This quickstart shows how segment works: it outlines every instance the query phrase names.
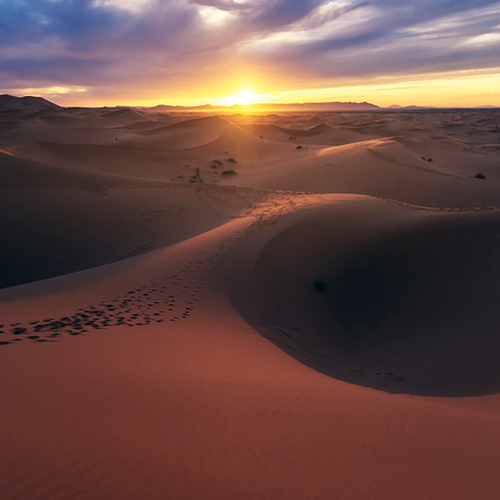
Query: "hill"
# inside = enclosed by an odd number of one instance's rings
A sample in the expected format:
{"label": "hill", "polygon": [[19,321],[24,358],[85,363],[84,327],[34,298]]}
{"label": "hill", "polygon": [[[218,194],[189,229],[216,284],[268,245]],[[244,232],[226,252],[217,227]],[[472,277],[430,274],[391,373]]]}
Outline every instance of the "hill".
{"label": "hill", "polygon": [[26,109],[43,110],[50,110],[61,109],[61,107],[43,98],[30,96],[18,97],[6,94],[2,94],[0,97],[0,112],[17,109],[22,110]]}

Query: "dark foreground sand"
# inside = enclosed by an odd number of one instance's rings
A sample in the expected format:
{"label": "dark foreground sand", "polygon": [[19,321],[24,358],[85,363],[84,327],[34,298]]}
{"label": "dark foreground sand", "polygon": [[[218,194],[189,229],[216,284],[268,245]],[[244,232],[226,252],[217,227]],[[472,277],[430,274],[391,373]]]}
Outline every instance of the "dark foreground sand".
{"label": "dark foreground sand", "polygon": [[260,116],[159,115],[133,110],[22,110],[0,113],[0,259],[0,407],[1,499],[189,498],[490,499],[499,497],[500,365],[500,209],[500,114],[496,112],[416,113],[331,113]]}

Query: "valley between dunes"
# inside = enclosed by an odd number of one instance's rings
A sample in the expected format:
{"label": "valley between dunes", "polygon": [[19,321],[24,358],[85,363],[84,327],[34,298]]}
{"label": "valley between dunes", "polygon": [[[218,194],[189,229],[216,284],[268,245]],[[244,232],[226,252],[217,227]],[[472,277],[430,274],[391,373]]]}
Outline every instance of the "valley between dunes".
{"label": "valley between dunes", "polygon": [[283,499],[491,499],[500,497],[500,307],[500,115],[499,111],[239,114],[217,116],[176,112],[163,114],[130,109],[22,109],[0,112],[1,273],[0,278],[0,498],[5,499]]}

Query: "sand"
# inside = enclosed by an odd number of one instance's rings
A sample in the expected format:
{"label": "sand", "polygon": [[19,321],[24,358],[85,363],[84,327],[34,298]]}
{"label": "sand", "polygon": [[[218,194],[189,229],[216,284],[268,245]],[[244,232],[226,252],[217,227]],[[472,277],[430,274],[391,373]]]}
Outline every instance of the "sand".
{"label": "sand", "polygon": [[500,234],[500,113],[493,111],[393,113],[284,113],[277,115],[162,114],[128,109],[27,109],[0,112],[1,271],[0,280],[0,446],[1,450],[0,495],[1,499],[197,498],[490,499],[499,497],[500,399],[499,266]]}

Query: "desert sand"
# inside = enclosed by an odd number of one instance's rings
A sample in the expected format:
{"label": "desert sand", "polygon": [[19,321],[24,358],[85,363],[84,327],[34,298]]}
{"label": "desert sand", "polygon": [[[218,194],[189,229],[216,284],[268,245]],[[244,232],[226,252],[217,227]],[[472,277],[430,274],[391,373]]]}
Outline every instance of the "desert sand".
{"label": "desert sand", "polygon": [[0,278],[0,495],[1,499],[291,499],[491,499],[500,497],[500,202],[500,111],[237,114],[156,113],[131,109],[32,109],[26,106],[0,112],[1,271]]}

